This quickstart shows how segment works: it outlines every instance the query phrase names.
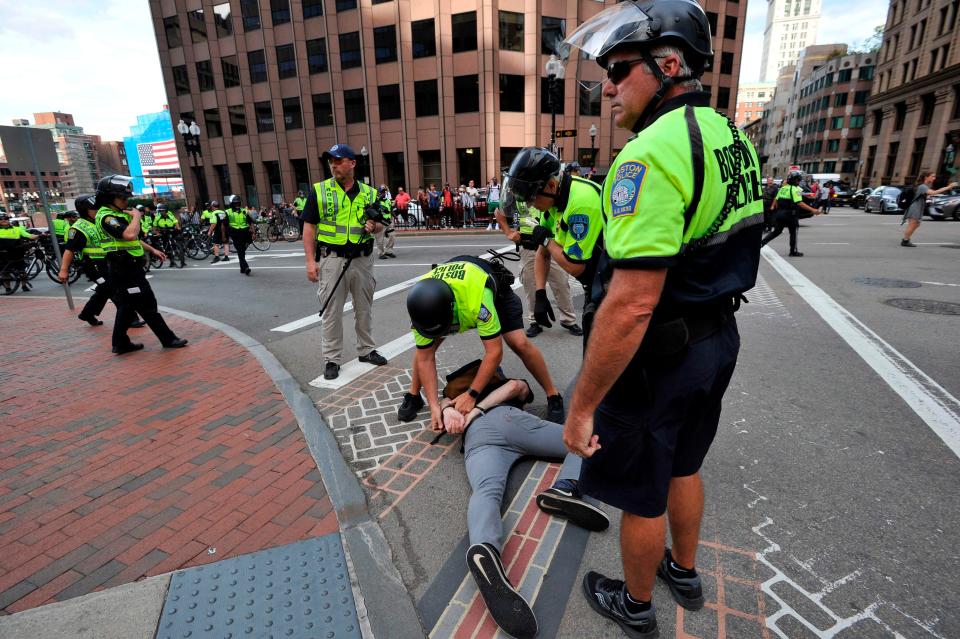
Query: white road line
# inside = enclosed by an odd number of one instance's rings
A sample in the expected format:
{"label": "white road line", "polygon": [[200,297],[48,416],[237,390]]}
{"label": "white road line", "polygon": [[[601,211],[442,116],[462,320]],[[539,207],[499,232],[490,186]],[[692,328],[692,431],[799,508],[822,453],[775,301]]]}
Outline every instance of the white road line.
{"label": "white road line", "polygon": [[761,253],[767,261],[824,320],[905,402],[944,442],[956,456],[960,457],[960,401],[941,386],[786,261],[766,246]]}
{"label": "white road line", "polygon": [[[316,314],[308,316],[271,329],[272,332],[292,333],[293,332],[320,322],[320,317]],[[376,300],[406,289],[410,287],[420,279],[420,275],[404,281],[385,289],[379,290],[374,293],[373,299]],[[498,252],[504,252],[513,250],[516,246],[513,244],[495,249]],[[352,299],[344,305],[344,313],[351,311],[353,307]],[[480,256],[481,258],[490,257],[490,253],[485,253]]]}
{"label": "white road line", "polygon": [[[326,380],[322,375],[308,383],[316,388],[335,389],[342,388],[376,367],[375,365],[360,362],[358,358],[348,362],[341,367],[338,378],[331,380]],[[413,348],[415,344],[411,331],[375,349],[388,361]],[[522,286],[518,280],[510,287],[515,290]]]}
{"label": "white road line", "polygon": [[935,285],[938,286],[957,287],[960,287],[960,284],[946,283],[927,281],[921,281],[921,284]]}
{"label": "white road line", "polygon": [[845,242],[816,242],[818,243],[814,243],[814,245],[848,245],[851,243]]}

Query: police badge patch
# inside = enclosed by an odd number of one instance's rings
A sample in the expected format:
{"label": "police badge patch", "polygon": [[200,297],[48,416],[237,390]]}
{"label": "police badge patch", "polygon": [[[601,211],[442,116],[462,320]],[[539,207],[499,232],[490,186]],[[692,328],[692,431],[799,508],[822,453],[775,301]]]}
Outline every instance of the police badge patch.
{"label": "police badge patch", "polygon": [[584,214],[575,214],[568,217],[568,224],[570,233],[575,240],[580,241],[584,239],[587,235],[589,230],[589,217]]}
{"label": "police badge patch", "polygon": [[492,313],[483,305],[481,305],[478,315],[478,320],[483,323],[487,322],[492,318]]}
{"label": "police badge patch", "polygon": [[619,166],[614,177],[613,186],[610,195],[612,207],[611,214],[613,218],[634,215],[636,206],[647,170],[647,165],[637,161],[628,161]]}

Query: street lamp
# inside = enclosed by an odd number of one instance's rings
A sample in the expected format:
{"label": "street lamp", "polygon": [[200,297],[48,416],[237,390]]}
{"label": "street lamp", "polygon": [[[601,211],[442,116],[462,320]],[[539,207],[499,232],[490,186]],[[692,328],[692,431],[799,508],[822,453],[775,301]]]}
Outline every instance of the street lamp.
{"label": "street lamp", "polygon": [[795,143],[793,164],[797,166],[800,142],[803,136],[803,132],[802,127],[797,127],[795,134]]}
{"label": "street lamp", "polygon": [[200,142],[201,129],[193,119],[188,125],[182,117],[177,125],[177,129],[184,139],[184,144],[188,154],[193,160],[191,167],[194,173],[200,197],[203,202],[208,201],[208,196],[205,179],[202,169],[199,165],[199,160],[201,155]]}
{"label": "street lamp", "polygon": [[592,123],[589,129],[589,134],[591,141],[591,170],[595,172],[596,166],[596,155],[595,138],[598,132],[597,126]]}
{"label": "street lamp", "polygon": [[563,64],[557,59],[556,55],[551,54],[546,64],[546,71],[548,79],[548,97],[551,114],[551,140],[550,138],[551,151],[555,154],[557,153],[556,144],[556,84],[557,80],[563,81],[565,68]]}
{"label": "street lamp", "polygon": [[362,157],[362,178],[365,183],[369,184],[370,182],[369,176],[367,174],[367,161],[368,151],[365,145],[361,147],[360,153]]}

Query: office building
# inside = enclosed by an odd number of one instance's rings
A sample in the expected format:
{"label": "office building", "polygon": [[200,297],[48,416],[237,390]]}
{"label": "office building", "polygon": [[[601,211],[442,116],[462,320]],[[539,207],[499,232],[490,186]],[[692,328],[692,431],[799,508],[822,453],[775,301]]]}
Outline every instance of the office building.
{"label": "office building", "polygon": [[[190,160],[184,176],[189,201],[236,192],[254,206],[287,201],[328,174],[320,155],[336,142],[349,143],[358,153],[358,174],[372,183],[416,189],[417,185],[476,182],[481,186],[504,169],[523,145],[549,145],[551,134],[550,80],[544,67],[560,41],[581,23],[614,1],[552,0],[526,4],[511,0],[483,3],[465,0],[418,3],[405,0],[250,0],[216,3],[208,0],[150,0],[172,124],[196,122],[200,134],[176,135],[179,156]],[[574,54],[557,85],[556,130],[572,133],[556,140],[564,162],[576,159],[603,174],[629,135],[613,128],[608,103],[599,96],[602,69]],[[747,3],[724,0],[708,0],[704,5],[714,28],[715,66],[703,79],[712,92],[714,104],[732,116]]]}
{"label": "office building", "polygon": [[118,174],[129,175],[131,171],[128,164],[125,147],[123,141],[98,141],[97,146],[98,151],[99,171],[101,176],[113,174]]}
{"label": "office building", "polygon": [[740,84],[738,88],[735,120],[735,124],[739,127],[743,127],[747,124],[761,117],[765,106],[773,97],[773,93],[776,86],[776,82],[763,82],[761,83],[748,83]]}
{"label": "office building", "polygon": [[759,82],[776,82],[781,68],[796,63],[805,48],[815,43],[819,26],[821,7],[821,0],[767,0],[767,12]]}
{"label": "office building", "polygon": [[802,171],[808,174],[837,174],[845,185],[855,183],[859,166],[867,101],[869,97],[875,71],[876,53],[855,53],[831,58],[801,81],[795,104],[796,126],[801,135],[794,138],[794,164],[799,164]]}
{"label": "office building", "polygon": [[[52,212],[65,210],[57,150],[49,133],[24,125],[24,120],[16,119],[13,126],[0,126],[0,209],[12,215],[32,217],[34,225],[47,226],[42,212],[44,190]],[[34,158],[40,170],[39,181],[35,173]]]}
{"label": "office building", "polygon": [[96,142],[98,138],[85,134],[83,128],[75,124],[73,116],[67,113],[54,112],[34,113],[34,127],[48,130],[54,140],[60,165],[60,175],[63,186],[62,190],[67,199],[75,198],[81,194],[93,192],[99,177],[99,171]]}
{"label": "office building", "polygon": [[861,187],[913,183],[921,172],[937,172],[939,185],[958,178],[957,152],[960,148],[960,31],[957,27],[960,0],[893,0],[890,4],[881,48],[878,55],[877,77],[868,103],[861,174],[856,185]]}

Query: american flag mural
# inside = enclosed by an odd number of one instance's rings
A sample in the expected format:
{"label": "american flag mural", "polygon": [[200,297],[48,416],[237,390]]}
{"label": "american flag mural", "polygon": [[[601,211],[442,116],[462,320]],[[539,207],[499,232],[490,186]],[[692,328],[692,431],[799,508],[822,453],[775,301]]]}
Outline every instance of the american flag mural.
{"label": "american flag mural", "polygon": [[149,190],[151,183],[155,186],[183,187],[183,181],[180,170],[175,141],[172,139],[164,141],[137,144],[137,151],[145,183]]}

